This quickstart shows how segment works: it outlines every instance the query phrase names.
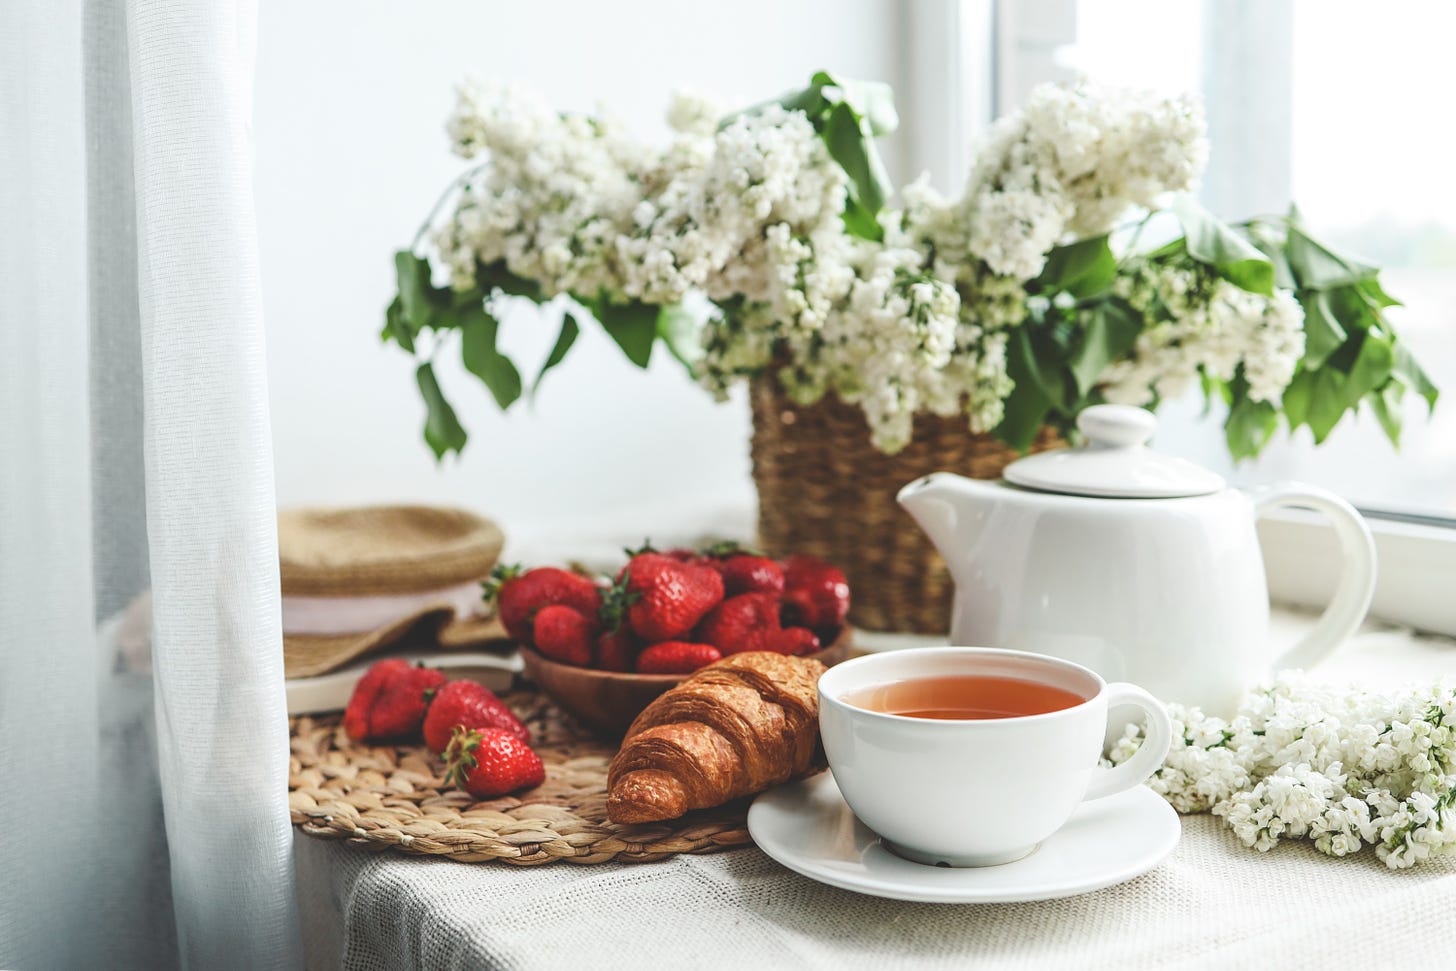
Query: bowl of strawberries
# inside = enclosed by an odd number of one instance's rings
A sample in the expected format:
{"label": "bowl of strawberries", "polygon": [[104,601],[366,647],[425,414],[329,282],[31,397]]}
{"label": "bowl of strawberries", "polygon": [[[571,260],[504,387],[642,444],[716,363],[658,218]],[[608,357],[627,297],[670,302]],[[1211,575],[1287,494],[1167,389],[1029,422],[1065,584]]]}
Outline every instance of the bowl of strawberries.
{"label": "bowl of strawberries", "polygon": [[681,549],[628,551],[627,563],[608,581],[554,567],[499,567],[486,590],[496,603],[501,623],[519,646],[526,675],[567,712],[601,732],[619,738],[644,707],[693,672],[725,656],[745,651],[765,651],[814,657],[830,665],[842,659],[850,650],[850,631],[845,621],[851,599],[844,572],[817,557],[798,555],[779,561],[737,544],[719,544],[700,551]]}

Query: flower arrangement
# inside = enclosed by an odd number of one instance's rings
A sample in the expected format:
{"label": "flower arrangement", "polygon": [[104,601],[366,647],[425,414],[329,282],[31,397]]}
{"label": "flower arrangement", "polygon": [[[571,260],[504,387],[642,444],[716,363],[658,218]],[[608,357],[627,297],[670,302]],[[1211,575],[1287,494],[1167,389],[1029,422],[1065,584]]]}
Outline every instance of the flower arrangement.
{"label": "flower arrangement", "polygon": [[[1456,846],[1456,687],[1446,684],[1387,695],[1354,688],[1343,691],[1311,683],[1296,671],[1250,693],[1231,721],[1204,715],[1198,708],[1168,707],[1174,723],[1174,749],[1148,784],[1183,814],[1208,811],[1223,818],[1243,844],[1268,852],[1283,839],[1309,839],[1321,853],[1344,857],[1370,845],[1390,868],[1405,868]],[[1141,742],[1141,726],[1131,725],[1109,755],[1114,764],[1128,760]]]}
{"label": "flower arrangement", "polygon": [[[586,316],[595,319],[639,367],[661,341],[710,392],[723,396],[733,383],[770,375],[801,405],[831,393],[862,408],[874,446],[891,454],[910,442],[916,414],[964,415],[969,433],[989,432],[1024,450],[1044,424],[1067,430],[1081,408],[1101,400],[1150,405],[1197,388],[1227,405],[1226,439],[1235,458],[1258,454],[1283,421],[1291,431],[1307,424],[1322,442],[1345,413],[1365,404],[1398,443],[1404,394],[1414,391],[1434,406],[1436,390],[1391,328],[1376,268],[1336,253],[1310,236],[1296,212],[1225,225],[1190,199],[1208,151],[1198,102],[1090,85],[1040,87],[1023,109],[998,121],[982,145],[961,195],[945,199],[921,182],[906,188],[898,210],[874,140],[898,125],[889,87],[819,73],[805,90],[725,116],[701,98],[678,96],[668,111],[674,137],[659,147],[635,138],[612,118],[559,113],[526,91],[462,86],[448,128],[454,151],[474,164],[448,190],[409,249],[396,254],[398,294],[387,311],[384,336],[420,358],[416,376],[427,407],[426,438],[438,457],[463,448],[467,435],[438,385],[430,361],[456,331],[464,363],[506,409],[524,393],[520,370],[496,345],[500,309],[513,298],[557,307],[561,330],[531,389],[568,353]],[[1156,215],[1176,217],[1177,237],[1154,248],[1138,245]],[[684,309],[705,301],[706,315]]]}

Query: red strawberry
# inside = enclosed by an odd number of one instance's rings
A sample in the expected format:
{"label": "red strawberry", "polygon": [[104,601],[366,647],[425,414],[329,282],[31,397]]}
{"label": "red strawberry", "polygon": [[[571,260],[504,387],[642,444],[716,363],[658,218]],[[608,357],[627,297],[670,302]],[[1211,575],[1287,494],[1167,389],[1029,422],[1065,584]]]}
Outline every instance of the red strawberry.
{"label": "red strawberry", "polygon": [[723,578],[726,597],[752,592],[764,592],[779,594],[784,590],[784,575],[780,566],[757,551],[743,547],[736,543],[728,542],[709,547],[705,552],[708,564],[718,571]]}
{"label": "red strawberry", "polygon": [[784,561],[785,587],[784,600],[784,622],[804,626],[822,633],[830,632],[842,625],[850,608],[850,589],[844,573],[824,560],[809,555],[794,555]]}
{"label": "red strawberry", "polygon": [[402,658],[392,658],[375,663],[357,683],[346,707],[343,724],[350,737],[361,742],[374,742],[405,739],[419,732],[430,697],[447,679],[441,671],[420,666],[413,666]]}
{"label": "red strawberry", "polygon": [[493,692],[476,682],[458,679],[441,687],[431,702],[423,723],[423,736],[428,749],[442,755],[458,727],[469,729],[497,728],[507,731],[524,742],[530,743],[530,731]]}
{"label": "red strawberry", "polygon": [[696,640],[716,646],[725,656],[749,649],[750,636],[761,630],[778,630],[780,626],[778,598],[774,594],[761,592],[741,594],[727,598],[709,613],[697,628]]}
{"label": "red strawberry", "polygon": [[750,651],[768,651],[789,655],[801,655],[814,653],[820,649],[821,643],[817,635],[811,630],[801,627],[790,627],[781,629],[762,629],[752,632],[741,650]]}
{"label": "red strawberry", "polygon": [[630,630],[624,626],[616,630],[601,634],[597,641],[597,656],[596,667],[604,671],[627,672],[633,671],[640,646]]}
{"label": "red strawberry", "polygon": [[643,544],[636,548],[626,547],[624,551],[628,561],[618,572],[615,579],[617,583],[621,582],[627,573],[632,560],[649,553],[682,563],[689,563],[700,564],[705,562],[705,556],[696,550],[683,547],[675,547],[665,550],[660,550],[653,546],[650,539],[644,539]]}
{"label": "red strawberry", "polygon": [[599,626],[594,614],[588,616],[566,605],[549,605],[540,609],[536,614],[533,626],[535,646],[544,656],[565,663],[580,666],[589,666],[592,660],[594,643]]}
{"label": "red strawberry", "polygon": [[603,613],[609,625],[620,620],[624,612],[631,629],[648,643],[657,643],[685,635],[715,606],[723,599],[723,582],[718,573],[708,566],[677,561],[658,553],[644,553],[633,557],[624,569]]}
{"label": "red strawberry", "polygon": [[601,605],[601,589],[589,578],[560,568],[540,567],[522,573],[520,566],[497,566],[484,587],[486,601],[496,601],[502,624],[513,639],[522,642],[531,642],[532,625],[536,612],[546,606],[559,604],[571,607],[585,615],[595,615]]}
{"label": "red strawberry", "polygon": [[711,645],[676,641],[667,641],[645,648],[637,658],[637,672],[642,673],[690,673],[721,658],[722,654]]}
{"label": "red strawberry", "polygon": [[546,774],[542,761],[528,745],[510,732],[496,728],[474,730],[461,727],[456,730],[446,749],[447,780],[479,799],[490,799],[521,789],[541,785]]}

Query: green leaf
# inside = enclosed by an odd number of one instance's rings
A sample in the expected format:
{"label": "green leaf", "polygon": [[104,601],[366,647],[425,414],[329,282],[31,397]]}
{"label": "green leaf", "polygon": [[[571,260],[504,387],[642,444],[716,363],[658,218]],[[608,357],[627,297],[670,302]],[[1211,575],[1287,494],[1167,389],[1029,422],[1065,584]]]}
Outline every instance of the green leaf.
{"label": "green leaf", "polygon": [[672,355],[692,374],[697,363],[703,355],[699,323],[695,317],[679,304],[662,306],[656,319],[656,333]]}
{"label": "green leaf", "polygon": [[1297,224],[1291,223],[1288,228],[1285,248],[1291,269],[1300,288],[1323,289],[1372,280],[1378,275],[1378,268],[1336,253],[1311,237]]}
{"label": "green leaf", "polygon": [[1390,377],[1395,359],[1393,343],[1371,331],[1365,334],[1358,354],[1346,376],[1343,390],[1345,405],[1351,409],[1357,408],[1361,399],[1371,392],[1385,385]]}
{"label": "green leaf", "polygon": [[1187,251],[1193,258],[1210,266],[1221,276],[1245,290],[1262,294],[1272,294],[1274,285],[1274,265],[1267,256],[1246,239],[1194,201],[1190,195],[1180,195],[1175,201],[1174,210],[1185,233]]}
{"label": "green leaf", "polygon": [[1286,388],[1282,396],[1281,406],[1291,433],[1300,426],[1307,423],[1315,380],[1316,372],[1309,370],[1299,370]]}
{"label": "green leaf", "polygon": [[1081,299],[1105,290],[1116,278],[1117,260],[1111,249],[1107,234],[1055,247],[1048,254],[1043,272],[1033,283],[1036,292],[1047,293],[1066,291]]}
{"label": "green leaf", "polygon": [[568,312],[563,314],[562,323],[557,339],[534,381],[530,393],[533,400],[546,373],[559,365],[575,341],[579,333],[579,326],[573,316]]}
{"label": "green leaf", "polygon": [[1390,382],[1378,393],[1367,398],[1376,417],[1392,444],[1399,448],[1403,422],[1403,398],[1405,386],[1397,382]]}
{"label": "green leaf", "polygon": [[614,304],[604,298],[595,302],[592,308],[599,322],[632,362],[644,370],[648,366],[657,331],[658,306],[640,303]]}
{"label": "green leaf", "polygon": [[504,261],[498,261],[487,266],[478,267],[476,276],[477,286],[487,293],[494,290],[498,290],[508,295],[527,298],[539,304],[546,301],[538,283],[515,275],[506,268]]}
{"label": "green leaf", "polygon": [[380,337],[386,341],[393,340],[408,352],[414,353],[414,333],[404,320],[401,297],[396,296],[391,302],[386,311],[386,322]]}
{"label": "green leaf", "polygon": [[1023,326],[1021,330],[1027,332],[1029,348],[1026,364],[1031,377],[1051,403],[1054,410],[1070,415],[1074,412],[1074,405],[1077,400],[1076,384],[1066,364],[1068,351],[1057,343],[1054,328]]}
{"label": "green leaf", "polygon": [[1228,388],[1225,382],[1200,368],[1199,372],[1200,387],[1205,400],[1204,406],[1199,417],[1206,420],[1212,412],[1214,401],[1219,400],[1227,401]]}
{"label": "green leaf", "polygon": [[850,234],[869,241],[882,241],[884,233],[883,228],[875,216],[871,213],[858,200],[847,196],[844,210],[841,214],[841,218],[847,230]]}
{"label": "green leaf", "polygon": [[1142,328],[1141,318],[1129,307],[1120,301],[1108,300],[1092,305],[1082,316],[1081,340],[1068,358],[1068,365],[1075,382],[1079,395],[1085,396],[1108,365],[1123,356],[1133,347]]}
{"label": "green leaf", "polygon": [[1277,429],[1279,420],[1279,413],[1272,403],[1253,400],[1245,396],[1239,398],[1232,407],[1225,423],[1225,434],[1227,445],[1233,458],[1238,460],[1256,457],[1268,443]]}
{"label": "green leaf", "polygon": [[462,360],[468,370],[479,378],[490,391],[501,409],[505,410],[520,397],[522,389],[521,377],[513,362],[497,350],[498,321],[482,307],[476,307],[462,317]]}
{"label": "green leaf", "polygon": [[899,123],[891,86],[882,82],[859,81],[837,78],[821,70],[815,74],[811,80],[823,100],[829,103],[841,103],[847,105],[868,127],[870,134],[876,136],[888,134],[897,130]]}
{"label": "green leaf", "polygon": [[1263,222],[1257,222],[1250,228],[1250,241],[1270,260],[1274,268],[1274,285],[1279,288],[1289,290],[1297,290],[1297,284],[1284,251],[1284,240],[1282,236],[1275,238]]}
{"label": "green leaf", "polygon": [[406,250],[395,252],[395,259],[398,293],[404,321],[415,334],[430,323],[433,313],[431,276],[428,261]]}
{"label": "green leaf", "polygon": [[1348,410],[1344,391],[1345,375],[1332,367],[1325,367],[1314,372],[1315,376],[1310,392],[1309,411],[1307,421],[1317,444],[1323,443]]}
{"label": "green leaf", "polygon": [[1394,355],[1392,365],[1392,373],[1410,389],[1422,396],[1426,401],[1429,409],[1433,409],[1439,396],[1439,390],[1425,373],[1406,346],[1398,343],[1394,349]]}
{"label": "green leaf", "polygon": [[467,441],[467,434],[459,422],[453,409],[443,396],[430,363],[424,363],[417,370],[417,382],[427,409],[424,437],[439,462],[450,451],[460,454]]}
{"label": "green leaf", "polygon": [[1007,371],[1015,386],[1005,403],[1005,413],[1002,421],[995,430],[995,434],[1012,447],[1023,452],[1030,447],[1052,408],[1053,402],[1037,379],[1038,369],[1035,352],[1032,347],[1028,326],[1021,326],[1012,331],[1007,348]]}
{"label": "green leaf", "polygon": [[1335,318],[1327,294],[1321,291],[1307,291],[1302,302],[1305,313],[1306,348],[1303,360],[1310,368],[1318,368],[1336,350],[1342,346],[1347,338],[1346,331]]}
{"label": "green leaf", "polygon": [[764,102],[729,116],[724,120],[730,122],[739,115],[753,113],[768,105],[775,104],[781,105],[786,111],[802,111],[814,121],[824,111],[826,104],[823,94],[824,84],[816,81],[804,89],[786,94],[775,101]]}
{"label": "green leaf", "polygon": [[1377,277],[1372,277],[1354,284],[1363,295],[1377,306],[1381,308],[1392,306],[1403,306],[1401,301],[1391,296],[1384,290]]}
{"label": "green leaf", "polygon": [[888,176],[869,135],[862,130],[859,119],[848,104],[841,102],[831,108],[822,133],[822,137],[830,155],[843,169],[850,180],[849,191],[850,197],[860,203],[872,216],[878,214],[892,190]]}

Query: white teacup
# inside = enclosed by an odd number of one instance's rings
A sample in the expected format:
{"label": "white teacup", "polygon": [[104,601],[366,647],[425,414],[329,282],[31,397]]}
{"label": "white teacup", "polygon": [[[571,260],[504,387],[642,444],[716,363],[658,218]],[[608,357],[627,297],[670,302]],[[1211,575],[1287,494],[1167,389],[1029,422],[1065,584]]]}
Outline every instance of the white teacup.
{"label": "white teacup", "polygon": [[[1060,659],[1013,650],[957,647],[890,651],[845,662],[830,669],[819,681],[821,735],[836,783],[852,811],[899,855],[919,863],[959,867],[992,866],[1023,858],[1065,824],[1082,801],[1112,795],[1143,783],[1161,764],[1171,747],[1171,724],[1163,706],[1144,690],[1128,683],[1107,684],[1090,669]],[[896,682],[969,675],[1011,678],[1066,690],[1082,700],[1059,710],[1021,716],[956,720],[907,716],[860,708],[844,700]],[[1113,768],[1099,767],[1110,706],[1132,704],[1146,711],[1146,740],[1131,760]]]}

